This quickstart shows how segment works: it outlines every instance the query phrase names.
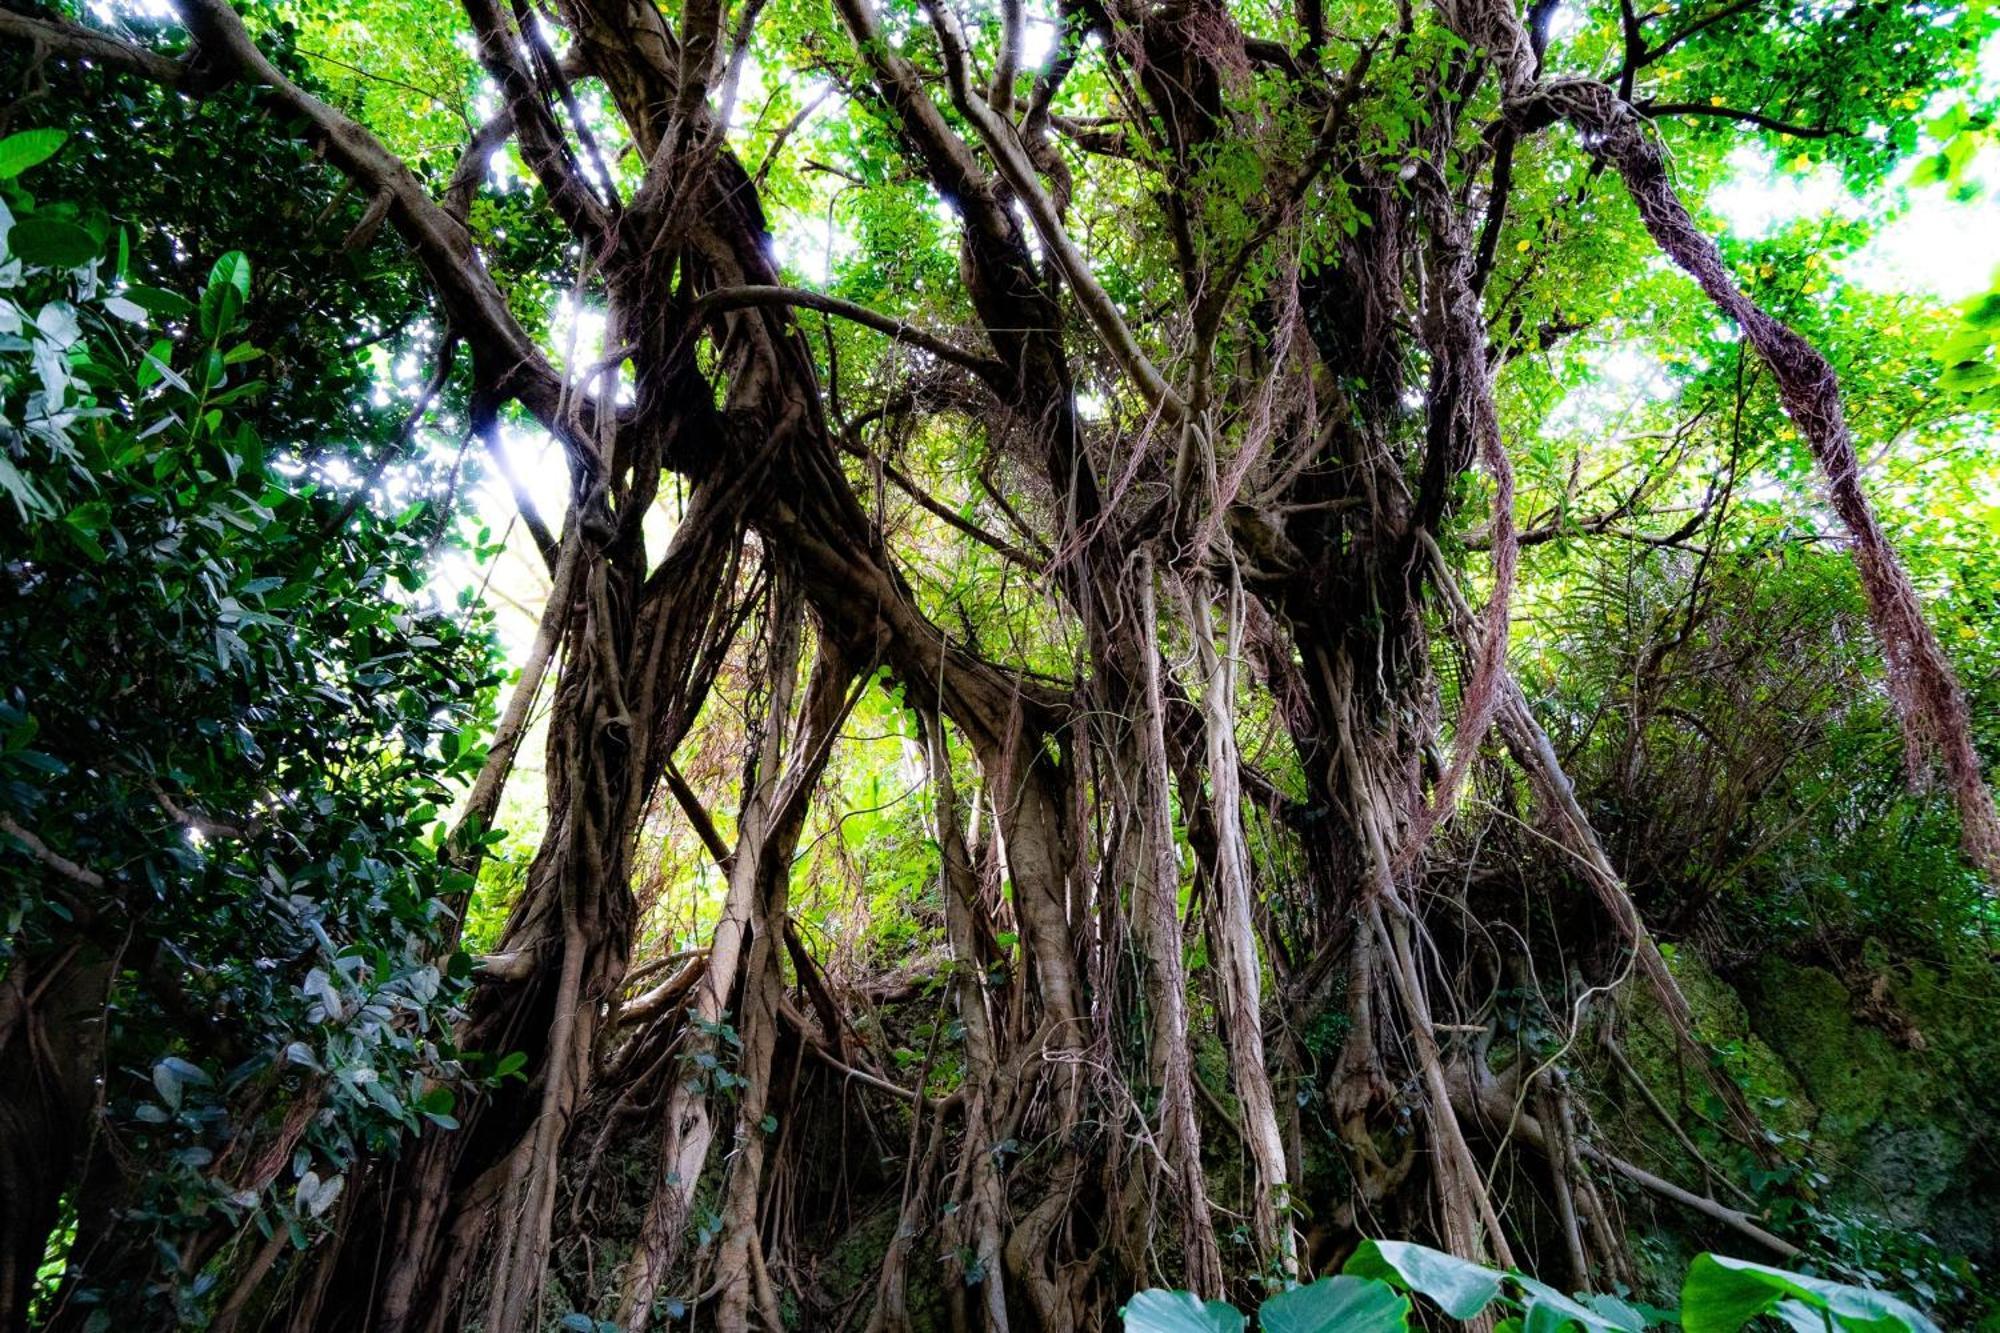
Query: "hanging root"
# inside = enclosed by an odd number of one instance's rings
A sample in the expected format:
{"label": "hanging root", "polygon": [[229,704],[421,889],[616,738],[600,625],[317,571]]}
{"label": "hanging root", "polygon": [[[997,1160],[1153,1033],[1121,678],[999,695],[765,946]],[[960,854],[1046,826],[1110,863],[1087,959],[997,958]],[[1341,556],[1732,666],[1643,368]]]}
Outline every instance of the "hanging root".
{"label": "hanging root", "polygon": [[[1602,81],[1569,78],[1536,85],[1531,67],[1515,63],[1505,74],[1508,120],[1519,132],[1533,131],[1561,119],[1574,126],[1593,155],[1612,166],[1623,180],[1646,228],[1665,254],[1694,278],[1716,308],[1733,320],[1772,372],[1785,408],[1807,442],[1824,478],[1832,507],[1846,530],[1885,660],[1887,686],[1904,730],[1908,763],[1913,780],[1927,767],[1926,753],[1934,751],[1958,804],[1965,855],[2000,888],[2000,815],[1979,768],[1963,689],[1922,612],[1921,602],[1861,486],[1858,457],[1841,401],[1838,377],[1827,359],[1801,335],[1766,312],[1736,285],[1714,242],[1697,228],[1670,177],[1663,153],[1637,112]],[[1520,24],[1505,4],[1485,4],[1466,27],[1490,40],[1519,38]]]}
{"label": "hanging root", "polygon": [[1254,1168],[1253,1229],[1261,1254],[1274,1257],[1279,1271],[1288,1279],[1298,1277],[1297,1248],[1290,1215],[1290,1180],[1263,1043],[1260,965],[1251,910],[1250,858],[1243,831],[1239,756],[1236,745],[1235,664],[1240,657],[1244,608],[1241,582],[1232,579],[1225,605],[1224,650],[1218,655],[1210,632],[1210,609],[1184,588],[1183,606],[1204,681],[1202,700],[1214,829],[1212,939],[1232,1077],[1243,1108],[1242,1136],[1250,1152]]}
{"label": "hanging root", "polygon": [[1221,1296],[1225,1279],[1209,1205],[1194,1098],[1183,940],[1177,909],[1181,869],[1170,814],[1171,789],[1165,735],[1165,707],[1155,646],[1159,641],[1154,569],[1150,557],[1142,552],[1134,567],[1146,677],[1139,719],[1143,760],[1140,766],[1141,868],[1135,890],[1135,939],[1142,948],[1150,1026],[1151,1074],[1161,1086],[1162,1141],[1177,1189],[1188,1286],[1204,1298]]}

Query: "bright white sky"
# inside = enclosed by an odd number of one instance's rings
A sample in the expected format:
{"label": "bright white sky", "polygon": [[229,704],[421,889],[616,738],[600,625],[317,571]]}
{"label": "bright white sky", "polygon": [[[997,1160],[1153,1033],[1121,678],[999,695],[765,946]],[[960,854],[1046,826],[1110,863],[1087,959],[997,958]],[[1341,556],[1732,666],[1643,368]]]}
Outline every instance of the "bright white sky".
{"label": "bright white sky", "polygon": [[[1909,208],[1877,232],[1872,241],[1843,264],[1840,271],[1851,280],[1873,290],[1925,293],[1955,304],[1987,289],[2000,267],[2000,152],[1990,147],[1973,161],[1970,173],[1985,189],[1970,202],[1953,202],[1941,187],[1913,189]],[[1864,211],[1841,185],[1836,170],[1823,165],[1808,175],[1779,172],[1766,153],[1746,146],[1731,160],[1738,173],[1709,196],[1709,206],[1740,238],[1755,238],[1802,219]]]}

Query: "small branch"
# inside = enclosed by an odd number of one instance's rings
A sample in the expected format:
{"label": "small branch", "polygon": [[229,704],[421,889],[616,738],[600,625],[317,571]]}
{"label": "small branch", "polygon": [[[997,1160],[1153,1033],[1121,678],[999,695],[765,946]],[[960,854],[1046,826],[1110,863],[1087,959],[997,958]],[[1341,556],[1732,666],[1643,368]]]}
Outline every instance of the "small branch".
{"label": "small branch", "polygon": [[743,308],[786,306],[809,309],[841,317],[879,332],[969,370],[992,382],[1005,375],[1005,366],[996,359],[963,349],[910,323],[833,296],[802,289],[773,286],[744,286],[714,290],[700,297],[689,310],[689,325],[698,326],[712,315]]}
{"label": "small branch", "polygon": [[511,108],[504,107],[470,137],[446,189],[444,205],[445,211],[463,226],[468,222],[473,199],[488,173],[492,157],[513,133],[514,124]]}
{"label": "small branch", "polygon": [[975,128],[1003,178],[1013,190],[1109,353],[1148,403],[1177,426],[1190,423],[1189,406],[1141,347],[1118,307],[1098,281],[1087,259],[1071,238],[1010,122],[998,115],[972,87],[966,40],[954,12],[940,3],[927,5],[950,80],[954,102]]}
{"label": "small branch", "polygon": [[1643,1169],[1632,1163],[1586,1144],[1578,1144],[1579,1156],[1608,1167],[1648,1190],[1735,1230],[1788,1260],[1799,1258],[1805,1251],[1761,1227],[1746,1213],[1729,1207],[1709,1197],[1697,1194]]}
{"label": "small branch", "polygon": [[0,7],[0,37],[25,42],[50,55],[67,60],[76,60],[137,74],[153,82],[173,89],[195,82],[197,73],[193,61],[171,58],[110,35],[69,22],[37,19]]}
{"label": "small branch", "polygon": [[182,807],[155,782],[149,784],[152,788],[156,802],[175,823],[206,838],[222,838],[242,841],[250,837],[254,827],[246,827],[212,820]]}
{"label": "small branch", "polygon": [[1701,1168],[1708,1180],[1720,1180],[1747,1205],[1754,1202],[1747,1192],[1713,1166],[1663,1103],[1647,1081],[1639,1074],[1617,1042],[1606,1039],[1604,1046],[1613,1063],[1662,1125]]}
{"label": "small branch", "polygon": [[486,452],[508,484],[523,523],[552,576],[558,569],[561,553],[561,542],[549,527],[531,493],[516,471],[500,439],[497,420],[490,407],[474,406],[474,430],[481,436]]}
{"label": "small branch", "polygon": [[621,1005],[618,1010],[617,1021],[620,1026],[649,1021],[672,1008],[690,993],[707,968],[708,952],[700,949],[683,968],[661,984]]}
{"label": "small branch", "polygon": [[[405,456],[421,424],[450,377],[456,364],[459,335],[447,330],[433,372],[391,443],[386,446],[354,488],[348,499],[320,530],[322,539],[330,537],[346,526],[393,462]],[[369,208],[378,219],[387,211],[389,196],[385,190]]]}
{"label": "small branch", "polygon": [[664,777],[670,792],[683,810],[700,839],[725,877],[731,873],[735,854],[717,830],[712,818],[673,761],[669,758],[664,768]]}
{"label": "small branch", "polygon": [[49,869],[79,885],[95,890],[101,890],[107,886],[104,877],[53,850],[37,836],[26,829],[8,815],[0,814],[0,830],[23,845],[31,855]]}
{"label": "small branch", "polygon": [[[1691,38],[1728,19],[1758,6],[1764,0],[1736,0],[1720,9],[1697,21],[1666,39],[1658,46],[1642,52],[1633,62],[1634,70],[1656,63]],[[1641,19],[1635,22],[1634,29],[1645,21]]]}
{"label": "small branch", "polygon": [[1801,139],[1822,139],[1850,136],[1852,132],[1838,127],[1797,125],[1755,111],[1703,103],[1666,103],[1649,101],[1635,104],[1633,109],[1650,118],[1670,116],[1692,116],[1725,119]]}
{"label": "small branch", "polygon": [[536,967],[535,955],[527,951],[513,951],[479,956],[473,962],[474,973],[482,981],[501,983],[516,983],[526,980],[534,974]]}
{"label": "small branch", "polygon": [[761,192],[768,176],[785,144],[826,100],[835,89],[830,82],[799,109],[775,134],[751,180],[753,190]]}
{"label": "small branch", "polygon": [[838,439],[843,451],[881,469],[884,475],[921,507],[953,528],[993,550],[1007,560],[1036,575],[1043,573],[1044,565],[1027,551],[967,519],[931,496],[901,469],[877,456],[858,443],[843,436]]}

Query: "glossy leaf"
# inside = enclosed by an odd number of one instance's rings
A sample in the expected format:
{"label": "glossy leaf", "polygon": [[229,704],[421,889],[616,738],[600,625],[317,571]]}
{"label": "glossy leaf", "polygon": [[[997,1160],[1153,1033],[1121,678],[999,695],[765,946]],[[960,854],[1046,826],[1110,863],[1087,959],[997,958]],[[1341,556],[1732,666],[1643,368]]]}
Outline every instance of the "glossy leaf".
{"label": "glossy leaf", "polygon": [[98,255],[100,247],[95,238],[82,227],[59,218],[34,213],[17,221],[7,235],[7,244],[12,253],[27,264],[54,269],[73,269],[88,263]]}
{"label": "glossy leaf", "polygon": [[1555,1288],[1532,1278],[1516,1277],[1525,1299],[1523,1318],[1524,1333],[1642,1333],[1646,1326],[1644,1316],[1623,1303],[1603,1298],[1574,1299]]}
{"label": "glossy leaf", "polygon": [[12,179],[53,156],[68,138],[68,131],[45,128],[22,131],[0,138],[0,180]]}
{"label": "glossy leaf", "polygon": [[1501,1290],[1502,1273],[1429,1247],[1407,1242],[1364,1240],[1342,1269],[1346,1274],[1384,1281],[1397,1288],[1422,1294],[1456,1319],[1469,1319],[1481,1312]]}
{"label": "glossy leaf", "polygon": [[1688,1333],[1736,1333],[1755,1317],[1770,1312],[1785,1300],[1831,1317],[1835,1326],[1847,1333],[1939,1333],[1937,1326],[1913,1307],[1886,1293],[1829,1281],[1755,1263],[1705,1253],[1694,1260],[1682,1287],[1681,1321]]}
{"label": "glossy leaf", "polygon": [[1343,1275],[1325,1278],[1266,1299],[1257,1314],[1260,1333],[1401,1333],[1409,1327],[1410,1302],[1386,1283],[1378,1280]]}
{"label": "glossy leaf", "polygon": [[1243,1333],[1246,1318],[1232,1306],[1220,1301],[1202,1301],[1191,1292],[1155,1288],[1140,1292],[1127,1303],[1122,1312],[1126,1333]]}

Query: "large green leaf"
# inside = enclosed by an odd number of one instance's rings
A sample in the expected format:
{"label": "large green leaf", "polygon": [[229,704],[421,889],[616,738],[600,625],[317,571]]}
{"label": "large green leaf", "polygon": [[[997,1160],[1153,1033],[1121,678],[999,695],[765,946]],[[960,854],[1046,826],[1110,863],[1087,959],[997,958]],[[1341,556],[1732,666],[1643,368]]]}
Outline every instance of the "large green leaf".
{"label": "large green leaf", "polygon": [[1351,1276],[1337,1276],[1313,1282],[1270,1298],[1260,1308],[1258,1316],[1261,1333],[1401,1333],[1409,1327],[1410,1302],[1383,1281]]}
{"label": "large green leaf", "polygon": [[208,282],[211,287],[226,285],[234,287],[240,296],[247,300],[250,293],[250,266],[246,255],[240,251],[229,251],[222,255],[212,267]]}
{"label": "large green leaf", "polygon": [[143,284],[131,284],[123,293],[126,298],[150,314],[166,318],[172,318],[187,314],[194,309],[194,304],[179,293]]}
{"label": "large green leaf", "polygon": [[1365,1240],[1344,1267],[1345,1274],[1381,1280],[1401,1289],[1422,1293],[1455,1319],[1469,1319],[1479,1314],[1500,1290],[1502,1273],[1438,1250],[1407,1242]]}
{"label": "large green leaf", "polygon": [[54,155],[69,136],[65,130],[44,128],[24,131],[0,138],[0,180],[11,179]]}
{"label": "large green leaf", "polygon": [[1180,1290],[1151,1289],[1136,1294],[1122,1311],[1127,1333],[1243,1333],[1246,1318],[1232,1306],[1220,1301],[1202,1301],[1192,1293]]}
{"label": "large green leaf", "polygon": [[67,270],[84,265],[97,256],[101,246],[89,232],[72,222],[38,214],[19,219],[8,234],[7,243],[13,254],[28,264],[46,268]]}
{"label": "large green leaf", "polygon": [[1523,1276],[1516,1278],[1526,1299],[1523,1321],[1524,1333],[1565,1333],[1572,1329],[1587,1333],[1642,1333],[1647,1324],[1643,1316],[1622,1302],[1609,1298],[1587,1298],[1588,1304],[1571,1298],[1555,1288],[1534,1279]]}
{"label": "large green leaf", "polygon": [[1751,1320],[1789,1301],[1832,1317],[1835,1326],[1846,1333],[1939,1333],[1938,1327],[1916,1309],[1890,1295],[1860,1287],[1834,1283],[1785,1270],[1710,1254],[1701,1254],[1692,1264],[1683,1285],[1681,1318],[1687,1333],[1735,1333]]}
{"label": "large green leaf", "polygon": [[234,326],[250,294],[250,266],[247,257],[241,251],[231,251],[220,257],[212,268],[200,305],[200,323],[203,335],[211,339],[219,338]]}

